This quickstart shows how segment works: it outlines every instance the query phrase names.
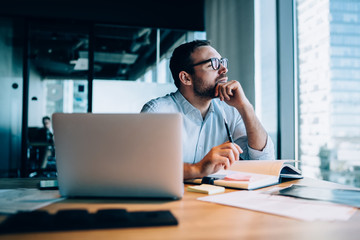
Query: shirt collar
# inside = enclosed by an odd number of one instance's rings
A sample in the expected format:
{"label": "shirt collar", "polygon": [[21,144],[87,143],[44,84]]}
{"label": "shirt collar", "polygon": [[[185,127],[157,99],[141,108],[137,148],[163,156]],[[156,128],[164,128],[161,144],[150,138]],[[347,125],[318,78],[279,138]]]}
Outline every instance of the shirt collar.
{"label": "shirt collar", "polygon": [[[192,105],[181,93],[179,90],[177,90],[174,95],[175,98],[179,103],[182,109],[184,114],[186,115],[194,111],[196,112],[201,116],[200,110],[199,110]],[[206,119],[209,113],[214,112],[214,101],[213,99],[210,103],[209,109],[207,115],[205,116],[205,120]]]}
{"label": "shirt collar", "polygon": [[181,107],[184,114],[186,115],[193,111],[200,111],[194,107],[194,106],[189,103],[181,93],[179,90],[177,90],[174,95],[175,99],[177,100]]}

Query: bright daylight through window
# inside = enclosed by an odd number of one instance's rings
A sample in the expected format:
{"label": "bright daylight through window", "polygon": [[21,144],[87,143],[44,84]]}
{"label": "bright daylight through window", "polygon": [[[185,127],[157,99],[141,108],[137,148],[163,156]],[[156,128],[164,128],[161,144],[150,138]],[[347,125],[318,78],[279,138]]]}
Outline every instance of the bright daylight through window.
{"label": "bright daylight through window", "polygon": [[360,0],[296,0],[296,20],[298,77],[299,131],[299,157],[304,175],[360,187]]}

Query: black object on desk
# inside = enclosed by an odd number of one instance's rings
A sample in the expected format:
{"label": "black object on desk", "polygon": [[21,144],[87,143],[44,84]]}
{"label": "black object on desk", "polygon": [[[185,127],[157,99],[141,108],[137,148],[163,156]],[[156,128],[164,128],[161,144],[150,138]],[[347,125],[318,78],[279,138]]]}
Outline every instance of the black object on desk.
{"label": "black object on desk", "polygon": [[9,216],[0,226],[0,234],[31,232],[63,231],[70,230],[80,230],[99,229],[120,228],[158,226],[164,226],[177,225],[178,223],[177,219],[173,216],[171,212],[167,210],[161,211],[143,211],[129,212],[124,209],[109,209],[99,210],[95,213],[90,213],[84,209],[78,209],[76,210],[61,210],[54,214],[50,214],[46,211],[20,212],[14,215]]}
{"label": "black object on desk", "polygon": [[202,178],[201,184],[207,184],[214,185],[214,180],[218,180],[220,178],[206,176]]}

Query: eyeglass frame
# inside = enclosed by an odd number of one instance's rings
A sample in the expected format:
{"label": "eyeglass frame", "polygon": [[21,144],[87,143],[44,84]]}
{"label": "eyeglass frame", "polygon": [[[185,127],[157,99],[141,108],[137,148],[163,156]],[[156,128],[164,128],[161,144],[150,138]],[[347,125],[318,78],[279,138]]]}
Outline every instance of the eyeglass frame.
{"label": "eyeglass frame", "polygon": [[[189,65],[192,67],[207,63],[207,62],[211,62],[211,65],[214,70],[215,70],[219,70],[222,64],[226,69],[228,65],[228,59],[226,58],[220,58],[222,59],[216,58],[211,58],[206,60],[205,60],[195,64]],[[218,68],[216,69],[214,66],[213,61],[215,61],[214,59],[218,60],[219,62]]]}

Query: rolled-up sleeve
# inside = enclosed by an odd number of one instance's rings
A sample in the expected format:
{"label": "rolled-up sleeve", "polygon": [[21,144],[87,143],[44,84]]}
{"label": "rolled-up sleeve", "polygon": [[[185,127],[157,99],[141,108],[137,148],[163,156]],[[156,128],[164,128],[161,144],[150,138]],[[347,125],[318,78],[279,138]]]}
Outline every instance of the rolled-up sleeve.
{"label": "rolled-up sleeve", "polygon": [[251,160],[274,160],[275,158],[274,149],[274,145],[270,137],[268,135],[266,145],[262,151],[251,148],[248,144],[247,146],[248,150],[248,159]]}

